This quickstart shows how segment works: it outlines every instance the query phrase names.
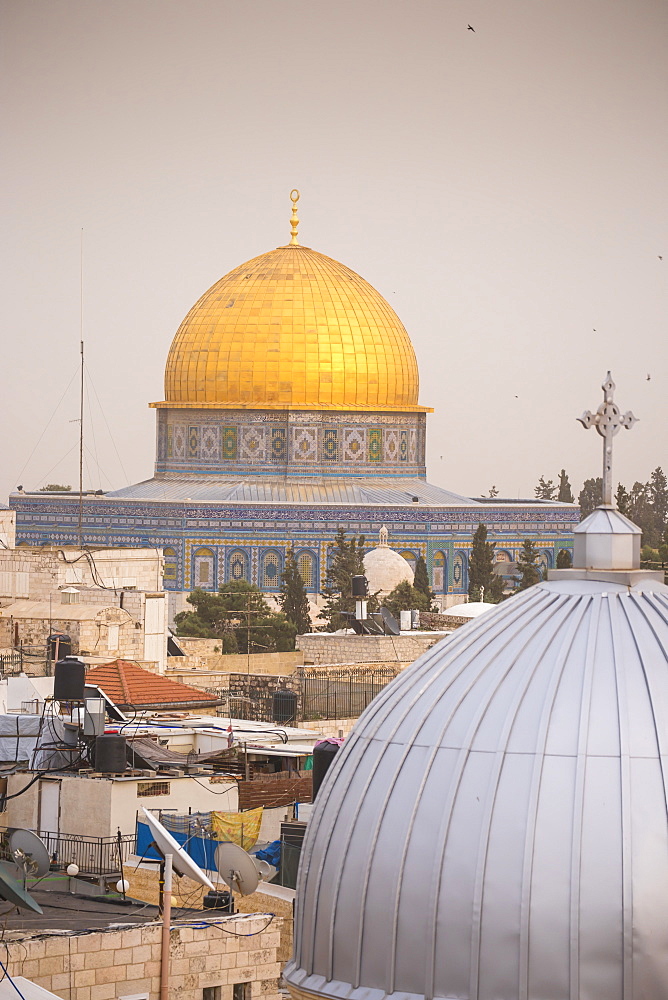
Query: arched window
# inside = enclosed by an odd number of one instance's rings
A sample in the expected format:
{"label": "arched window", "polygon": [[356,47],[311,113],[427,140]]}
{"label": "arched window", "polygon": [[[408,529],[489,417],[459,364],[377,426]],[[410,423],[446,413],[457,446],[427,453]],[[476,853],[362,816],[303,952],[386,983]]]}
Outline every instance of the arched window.
{"label": "arched window", "polygon": [[315,588],[315,559],[312,553],[304,551],[297,556],[297,564],[299,573],[304,583],[306,589],[310,590]]}
{"label": "arched window", "polygon": [[215,557],[213,551],[208,548],[200,548],[195,552],[194,559],[194,573],[193,575],[195,587],[210,590],[215,588]]}
{"label": "arched window", "polygon": [[167,547],[163,549],[164,566],[163,577],[165,587],[175,586],[177,580],[178,560],[177,553],[175,549],[171,547]]}
{"label": "arched window", "polygon": [[446,575],[445,571],[446,565],[446,559],[445,555],[442,551],[438,551],[433,555],[432,585],[435,592],[444,592],[446,588]]}
{"label": "arched window", "polygon": [[453,564],[453,582],[455,591],[465,591],[468,587],[468,575],[467,571],[468,567],[468,561],[466,553],[459,551],[455,556]]}
{"label": "arched window", "polygon": [[227,577],[229,582],[244,580],[248,581],[248,562],[246,554],[240,550],[235,550],[230,555],[228,559],[228,572]]}
{"label": "arched window", "polygon": [[539,550],[539,554],[536,563],[541,572],[544,579],[546,578],[547,572],[552,566],[553,553],[549,550]]}
{"label": "arched window", "polygon": [[260,584],[261,588],[267,590],[274,590],[281,586],[281,560],[279,554],[274,551],[264,553],[261,560]]}
{"label": "arched window", "polygon": [[417,557],[415,553],[410,550],[402,550],[399,554],[408,562],[414,572],[415,570],[417,561]]}

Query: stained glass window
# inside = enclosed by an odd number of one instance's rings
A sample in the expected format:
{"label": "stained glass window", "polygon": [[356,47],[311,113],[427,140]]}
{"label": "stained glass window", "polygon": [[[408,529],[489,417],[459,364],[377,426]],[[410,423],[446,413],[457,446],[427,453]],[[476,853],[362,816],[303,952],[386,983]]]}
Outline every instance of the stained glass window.
{"label": "stained glass window", "polygon": [[228,563],[228,581],[248,580],[247,565],[247,558],[243,551],[237,550],[231,553]]}
{"label": "stained glass window", "polygon": [[175,548],[167,547],[163,549],[164,567],[163,576],[165,585],[176,582],[177,578],[177,569],[178,565],[177,558],[177,554]]}
{"label": "stained glass window", "polygon": [[265,589],[277,589],[280,585],[281,567],[278,553],[274,552],[267,552],[262,558],[261,586]]}
{"label": "stained glass window", "polygon": [[444,553],[438,550],[433,556],[432,585],[435,592],[443,592],[445,588],[445,566],[446,562]]}
{"label": "stained glass window", "polygon": [[302,552],[298,557],[297,563],[299,573],[303,581],[306,588],[309,589],[313,586],[314,574],[314,558],[312,554],[307,552]]}
{"label": "stained glass window", "polygon": [[213,589],[215,586],[215,580],[214,571],[215,559],[213,551],[207,548],[201,548],[196,551],[194,559],[194,580],[195,586],[205,589]]}

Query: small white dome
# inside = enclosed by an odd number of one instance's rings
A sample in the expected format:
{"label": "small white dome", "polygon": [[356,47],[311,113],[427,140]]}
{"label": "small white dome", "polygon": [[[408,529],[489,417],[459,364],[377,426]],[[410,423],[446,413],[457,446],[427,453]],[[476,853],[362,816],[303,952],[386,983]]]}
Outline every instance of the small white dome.
{"label": "small white dome", "polygon": [[476,618],[480,615],[495,608],[495,604],[477,601],[456,605],[442,612],[441,615],[446,616],[465,618]]}
{"label": "small white dome", "polygon": [[386,595],[402,582],[407,582],[413,585],[414,579],[414,573],[409,563],[397,552],[391,549],[388,544],[388,530],[383,526],[379,532],[379,542],[378,546],[366,554],[363,561],[365,575],[367,579],[370,594],[380,593]]}

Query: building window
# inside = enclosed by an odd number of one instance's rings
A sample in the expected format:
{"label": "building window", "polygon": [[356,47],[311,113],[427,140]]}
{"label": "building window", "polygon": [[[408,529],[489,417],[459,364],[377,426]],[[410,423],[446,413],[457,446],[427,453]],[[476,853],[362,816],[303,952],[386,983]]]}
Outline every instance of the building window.
{"label": "building window", "polygon": [[250,995],[250,982],[244,982],[240,983],[233,984],[233,989],[232,1000],[251,1000]]}
{"label": "building window", "polygon": [[468,587],[468,562],[467,555],[462,552],[458,552],[455,557],[453,565],[453,583],[456,591],[466,591]]}
{"label": "building window", "polygon": [[311,589],[314,585],[314,576],[315,578],[314,565],[315,561],[313,555],[308,552],[302,552],[298,557],[297,561],[298,571],[305,585],[306,589]]}
{"label": "building window", "polygon": [[261,586],[264,589],[277,589],[280,585],[281,569],[280,558],[277,552],[268,552],[262,557]]}
{"label": "building window", "polygon": [[164,564],[163,578],[166,586],[170,583],[176,583],[177,577],[177,554],[175,548],[168,547],[163,550]]}
{"label": "building window", "polygon": [[195,587],[206,589],[214,589],[215,585],[214,568],[215,560],[213,550],[206,548],[201,548],[195,553],[194,562],[194,581]]}
{"label": "building window", "polygon": [[434,591],[440,593],[444,591],[445,587],[445,570],[446,560],[443,551],[437,551],[433,557],[432,584]]}
{"label": "building window", "polygon": [[245,553],[239,550],[237,550],[231,553],[228,563],[228,580],[233,581],[248,580],[247,567],[247,559]]}
{"label": "building window", "polygon": [[408,562],[412,570],[415,571],[416,566],[417,558],[416,554],[410,550],[402,550],[399,554]]}
{"label": "building window", "polygon": [[137,783],[137,797],[151,797],[161,795],[170,795],[170,781],[148,781]]}
{"label": "building window", "polygon": [[221,1000],[222,994],[222,989],[220,985],[216,986],[203,987],[202,1000]]}

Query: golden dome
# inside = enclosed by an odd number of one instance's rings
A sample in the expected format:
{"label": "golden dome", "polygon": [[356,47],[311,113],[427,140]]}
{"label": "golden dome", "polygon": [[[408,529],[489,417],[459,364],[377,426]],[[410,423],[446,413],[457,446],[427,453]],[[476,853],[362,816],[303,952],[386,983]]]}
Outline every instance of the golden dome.
{"label": "golden dome", "polygon": [[258,256],[225,275],[204,294],[185,317],[172,343],[165,370],[165,401],[159,407],[216,408],[327,409],[427,411],[417,405],[419,380],[415,353],[403,324],[384,298],[358,274],[332,259],[300,245],[288,245]]}

